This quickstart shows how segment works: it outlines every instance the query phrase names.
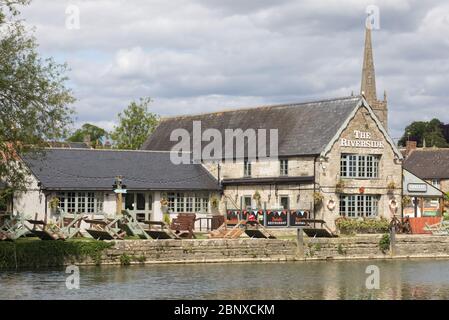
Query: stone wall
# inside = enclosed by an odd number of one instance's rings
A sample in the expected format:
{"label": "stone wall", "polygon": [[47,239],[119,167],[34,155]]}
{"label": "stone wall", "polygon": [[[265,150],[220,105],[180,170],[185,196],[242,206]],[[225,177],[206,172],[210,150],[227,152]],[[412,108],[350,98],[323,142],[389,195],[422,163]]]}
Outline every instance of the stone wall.
{"label": "stone wall", "polygon": [[131,263],[191,263],[222,262],[263,261],[286,261],[295,259],[296,247],[296,242],[289,240],[242,239],[231,240],[215,239],[209,240],[137,240],[117,241],[113,248],[106,250],[103,254],[102,264],[118,264],[126,260],[122,257],[126,255]]}
{"label": "stone wall", "polygon": [[216,239],[206,240],[135,240],[117,241],[112,248],[103,251],[102,264],[130,264],[191,263],[249,262],[268,262],[314,260],[390,259],[395,258],[449,258],[449,237],[422,235],[396,235],[396,244],[393,250],[394,254],[389,250],[383,252],[378,245],[382,235],[362,235],[361,236],[334,238],[304,238],[303,246],[298,247],[296,240],[237,239],[233,240]]}

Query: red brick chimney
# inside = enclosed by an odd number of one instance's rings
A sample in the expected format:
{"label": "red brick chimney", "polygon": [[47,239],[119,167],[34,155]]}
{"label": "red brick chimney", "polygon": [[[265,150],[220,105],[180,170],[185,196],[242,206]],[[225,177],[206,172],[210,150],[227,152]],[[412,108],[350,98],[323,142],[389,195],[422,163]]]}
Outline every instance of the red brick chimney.
{"label": "red brick chimney", "polygon": [[417,143],[416,141],[412,141],[408,140],[410,141],[406,141],[406,157],[408,157],[413,151],[417,149]]}

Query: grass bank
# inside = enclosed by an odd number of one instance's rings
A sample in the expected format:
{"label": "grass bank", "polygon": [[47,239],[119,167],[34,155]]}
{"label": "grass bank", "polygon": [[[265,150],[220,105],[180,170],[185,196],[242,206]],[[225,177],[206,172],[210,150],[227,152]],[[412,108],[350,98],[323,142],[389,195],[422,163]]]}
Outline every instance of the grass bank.
{"label": "grass bank", "polygon": [[32,269],[63,266],[68,263],[74,263],[88,259],[90,259],[97,264],[101,264],[102,252],[106,249],[111,247],[114,243],[92,240],[83,240],[53,241],[43,241],[35,239],[21,239],[14,242],[0,241],[0,270],[11,270],[23,268],[34,268]]}

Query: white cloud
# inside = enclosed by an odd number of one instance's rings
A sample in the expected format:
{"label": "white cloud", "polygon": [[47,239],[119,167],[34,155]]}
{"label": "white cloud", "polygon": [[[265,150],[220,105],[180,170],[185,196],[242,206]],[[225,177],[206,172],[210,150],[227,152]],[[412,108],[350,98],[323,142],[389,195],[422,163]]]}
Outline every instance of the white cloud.
{"label": "white cloud", "polygon": [[[131,1],[95,0],[62,1],[34,0],[24,13],[27,23],[37,27],[36,33],[42,54],[55,56],[58,61],[67,61],[72,70],[70,83],[78,99],[75,105],[77,112],[77,123],[90,122],[112,128],[117,114],[131,101],[147,95],[154,99],[153,110],[163,115],[185,114],[219,110],[225,108],[271,103],[293,102],[347,95],[359,92],[363,49],[365,9],[368,4],[379,5],[381,29],[373,34],[379,98],[387,88],[390,113],[390,129],[394,137],[400,136],[403,129],[410,121],[437,117],[449,123],[447,88],[449,81],[449,37],[449,7],[444,0],[421,1],[417,0],[378,1],[342,0],[317,1],[257,0],[190,0],[135,0]],[[65,8],[69,3],[80,7],[81,30],[65,29]]]}

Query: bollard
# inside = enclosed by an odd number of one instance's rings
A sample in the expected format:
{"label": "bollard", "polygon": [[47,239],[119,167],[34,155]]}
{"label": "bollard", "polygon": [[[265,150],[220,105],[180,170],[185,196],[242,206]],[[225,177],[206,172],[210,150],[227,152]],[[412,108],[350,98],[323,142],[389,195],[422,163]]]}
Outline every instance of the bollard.
{"label": "bollard", "polygon": [[304,241],[303,230],[302,228],[298,228],[297,231],[297,252],[296,254],[298,258],[304,259]]}
{"label": "bollard", "polygon": [[395,254],[396,236],[396,231],[394,226],[393,225],[390,229],[390,256],[392,256],[392,258]]}

